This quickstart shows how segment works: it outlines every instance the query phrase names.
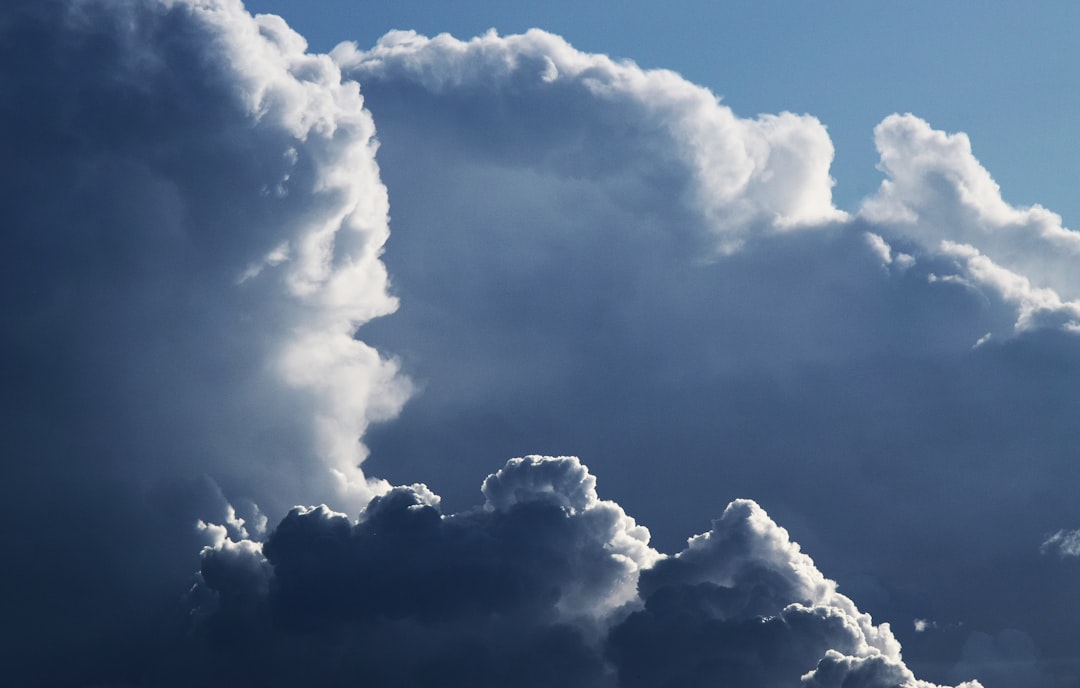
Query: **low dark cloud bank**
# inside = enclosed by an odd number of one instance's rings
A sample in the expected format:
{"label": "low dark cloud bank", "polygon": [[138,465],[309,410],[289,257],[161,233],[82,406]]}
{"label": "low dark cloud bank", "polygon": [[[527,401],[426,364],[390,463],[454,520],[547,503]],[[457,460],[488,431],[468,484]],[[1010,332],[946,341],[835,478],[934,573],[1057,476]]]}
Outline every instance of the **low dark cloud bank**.
{"label": "low dark cloud bank", "polygon": [[[1,659],[12,685],[332,685],[906,687],[980,679],[988,686],[1077,686],[1079,619],[1062,601],[1075,591],[1075,464],[1080,284],[1070,270],[1078,242],[1048,210],[1007,206],[963,135],[945,135],[913,116],[888,117],[875,132],[887,180],[858,210],[833,207],[828,170],[833,148],[823,124],[807,114],[743,118],[680,76],[581,53],[549,33],[461,40],[394,32],[368,52],[349,45],[315,56],[279,17],[251,17],[237,0],[10,0],[0,10],[3,249],[0,253],[0,421],[4,442],[3,518],[13,526],[0,579],[8,595]],[[787,525],[843,587],[826,577],[757,502]],[[475,506],[476,479],[526,451],[563,457],[513,459],[483,483],[483,504]],[[569,454],[583,456],[604,480],[603,500],[589,471]]]}
{"label": "low dark cloud bank", "polygon": [[575,457],[530,457],[512,460],[485,481],[483,506],[454,514],[440,514],[437,498],[422,486],[400,487],[372,500],[356,521],[323,507],[294,509],[262,543],[221,537],[203,553],[203,577],[208,593],[205,628],[222,639],[242,638],[251,661],[232,667],[231,681],[282,684],[313,680],[330,685],[621,686],[707,685],[887,687],[920,685],[900,660],[899,647],[887,624],[877,626],[830,582],[756,503],[744,499],[730,504],[709,532],[697,536],[676,556],[663,557],[648,547],[648,534],[613,503],[598,499],[594,479]]}

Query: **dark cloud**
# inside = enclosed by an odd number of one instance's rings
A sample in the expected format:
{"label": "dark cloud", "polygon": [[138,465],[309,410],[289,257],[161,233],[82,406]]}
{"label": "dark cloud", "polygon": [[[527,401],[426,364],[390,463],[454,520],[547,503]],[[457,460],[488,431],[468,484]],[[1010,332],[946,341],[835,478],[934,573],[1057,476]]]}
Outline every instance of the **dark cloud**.
{"label": "dark cloud", "polygon": [[265,543],[220,538],[203,552],[204,589],[214,592],[200,629],[220,652],[229,653],[237,638],[259,637],[258,643],[247,645],[259,660],[247,667],[247,679],[285,683],[310,674],[295,667],[298,651],[320,681],[350,685],[361,679],[368,685],[426,685],[431,681],[475,685],[606,685],[607,670],[596,647],[602,621],[634,598],[638,569],[658,556],[647,546],[648,534],[611,503],[597,500],[593,479],[575,459],[515,459],[485,483],[486,505],[468,512],[441,515],[437,498],[422,486],[399,487],[373,499],[356,521],[323,507],[293,509],[269,535]]}
{"label": "dark cloud", "polygon": [[323,507],[294,509],[262,543],[221,537],[203,553],[203,589],[213,595],[200,631],[214,642],[214,651],[231,654],[239,639],[260,637],[244,678],[257,682],[295,680],[298,647],[306,666],[334,685],[363,678],[367,685],[425,685],[431,680],[454,685],[658,686],[736,683],[749,686],[840,685],[838,676],[850,676],[843,685],[884,686],[886,678],[915,682],[899,657],[899,646],[887,624],[877,626],[844,597],[755,502],[734,501],[708,532],[691,539],[683,553],[664,559],[647,547],[648,535],[611,502],[598,500],[594,479],[575,457],[514,459],[484,482],[485,505],[455,514],[441,514],[438,499],[422,486],[400,487],[372,500],[356,521]]}

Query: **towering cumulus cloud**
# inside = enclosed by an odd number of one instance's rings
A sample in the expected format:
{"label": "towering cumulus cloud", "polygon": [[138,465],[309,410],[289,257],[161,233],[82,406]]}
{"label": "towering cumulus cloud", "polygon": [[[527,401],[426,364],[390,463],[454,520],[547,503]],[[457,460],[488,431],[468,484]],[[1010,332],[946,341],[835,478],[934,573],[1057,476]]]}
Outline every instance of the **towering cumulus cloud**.
{"label": "towering cumulus cloud", "polygon": [[27,528],[5,555],[4,589],[30,591],[6,613],[26,633],[9,634],[4,650],[25,658],[70,645],[91,652],[98,625],[129,622],[116,608],[148,603],[136,590],[171,586],[195,569],[182,548],[196,549],[194,520],[219,515],[209,476],[231,497],[256,502],[276,518],[297,501],[332,501],[355,510],[384,487],[369,483],[357,467],[366,454],[359,437],[370,422],[394,416],[410,391],[395,364],[352,336],[358,325],[396,309],[379,256],[388,233],[388,200],[374,158],[374,125],[354,82],[344,80],[329,57],[305,54],[305,41],[276,17],[251,17],[238,1],[15,0],[0,10],[3,231],[0,278],[4,333],[0,393],[7,474],[3,487],[5,516]]}
{"label": "towering cumulus cloud", "polygon": [[[1068,554],[1078,513],[1072,491],[1044,475],[1073,475],[1078,380],[1073,235],[1048,210],[1008,206],[962,135],[945,135],[912,116],[889,117],[876,130],[886,181],[854,214],[833,206],[830,137],[815,117],[787,113],[744,118],[681,76],[581,52],[544,31],[462,40],[394,31],[369,50],[348,44],[318,56],[279,17],[250,15],[238,0],[9,0],[0,11],[3,238],[0,273],[4,517],[16,534],[5,545],[5,679],[16,685],[572,686],[586,688],[734,685],[750,688],[930,688],[936,685],[1067,685],[1079,675],[1067,652],[1078,623],[1055,603],[1073,557],[1040,557],[1039,545]],[[901,656],[900,639],[917,617],[919,657]],[[759,503],[814,552],[821,570]]]}

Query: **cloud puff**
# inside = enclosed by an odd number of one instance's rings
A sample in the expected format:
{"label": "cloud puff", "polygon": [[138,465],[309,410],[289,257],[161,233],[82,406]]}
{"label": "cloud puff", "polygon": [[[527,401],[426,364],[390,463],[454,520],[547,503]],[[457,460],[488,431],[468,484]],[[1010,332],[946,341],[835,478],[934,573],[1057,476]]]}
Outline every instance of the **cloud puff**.
{"label": "cloud puff", "polygon": [[917,680],[901,659],[899,645],[888,624],[877,625],[848,598],[836,591],[836,583],[824,577],[807,555],[751,500],[737,500],[728,506],[709,532],[691,538],[686,549],[643,572],[639,589],[646,605],[613,630],[610,642],[619,667],[620,685],[641,686],[725,683],[759,686],[793,685],[798,676],[805,686],[932,686]]}
{"label": "cloud puff", "polygon": [[[240,637],[260,661],[248,664],[239,675],[249,679],[315,676],[334,685],[362,676],[372,685],[419,685],[436,677],[443,683],[479,685],[603,685],[607,670],[598,651],[596,633],[636,597],[637,574],[660,556],[648,547],[648,533],[614,504],[597,499],[594,479],[574,457],[514,459],[484,483],[485,505],[455,514],[441,514],[437,497],[421,485],[395,488],[371,501],[356,521],[325,507],[293,509],[262,543],[244,539],[216,541],[203,550],[204,587],[215,594],[204,610],[203,633],[213,642],[213,652],[231,653]],[[303,667],[293,664],[300,654]]]}
{"label": "cloud puff", "polygon": [[[264,647],[240,677],[295,675],[279,658],[295,659],[298,646],[309,667],[339,667],[344,661],[373,685],[420,685],[431,675],[446,683],[538,685],[553,681],[576,686],[652,686],[725,681],[760,687],[804,684],[810,686],[931,686],[916,681],[900,659],[899,646],[887,624],[877,626],[844,597],[758,505],[746,499],[731,503],[709,532],[690,539],[684,552],[664,558],[648,547],[648,534],[615,504],[597,499],[594,479],[575,457],[529,457],[514,459],[484,482],[485,505],[455,514],[440,514],[437,499],[424,486],[400,487],[372,500],[356,521],[323,507],[294,509],[261,544],[247,540],[220,540],[203,550],[203,578],[217,605],[204,623],[209,631],[229,626],[233,638],[263,637]],[[231,653],[236,641],[216,634],[215,652]],[[368,667],[380,657],[386,670]],[[544,668],[534,674],[543,654]]]}
{"label": "cloud puff", "polygon": [[[950,134],[932,129],[928,123],[911,115],[891,115],[875,128],[875,141],[881,157],[880,168],[888,176],[876,194],[865,200],[859,215],[889,229],[890,233],[917,241],[926,252],[956,258],[960,274],[973,285],[983,287],[1017,307],[1017,329],[1027,329],[1035,326],[1076,327],[1080,289],[1073,269],[1080,254],[1080,235],[1064,227],[1059,216],[1038,205],[1016,209],[1004,201],[998,186],[973,155],[969,139],[964,133]],[[1046,313],[1057,321],[1045,322],[1037,315]]]}

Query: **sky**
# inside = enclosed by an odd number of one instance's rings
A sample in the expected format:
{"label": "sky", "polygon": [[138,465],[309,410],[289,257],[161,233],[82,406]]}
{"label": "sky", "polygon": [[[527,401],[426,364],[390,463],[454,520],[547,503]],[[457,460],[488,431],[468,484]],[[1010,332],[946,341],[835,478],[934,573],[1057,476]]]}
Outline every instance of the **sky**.
{"label": "sky", "polygon": [[699,686],[882,688],[1080,686],[1080,526],[1077,406],[1080,401],[1080,285],[1075,182],[1072,5],[1044,3],[1038,11],[964,3],[896,8],[834,3],[626,4],[463,4],[199,0],[13,0],[0,9],[3,235],[0,272],[4,516],[10,527],[0,579],[9,595],[2,667],[12,685]]}

